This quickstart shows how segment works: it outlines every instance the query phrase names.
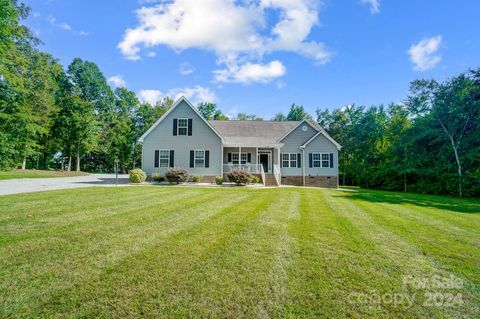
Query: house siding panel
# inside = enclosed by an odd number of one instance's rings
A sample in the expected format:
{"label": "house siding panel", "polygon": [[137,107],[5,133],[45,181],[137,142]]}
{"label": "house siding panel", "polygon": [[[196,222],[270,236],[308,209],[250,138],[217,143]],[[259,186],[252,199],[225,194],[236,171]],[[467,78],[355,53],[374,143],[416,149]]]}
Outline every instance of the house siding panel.
{"label": "house siding panel", "polygon": [[[288,135],[280,141],[284,144],[280,151],[282,153],[301,153],[300,147],[313,137],[317,132],[311,125],[305,122],[301,124],[296,128]],[[282,176],[302,176],[302,168],[288,168],[282,167],[281,172]],[[303,165],[307,164],[306,167],[308,167],[308,162],[305,162],[304,159],[301,159]],[[307,130],[303,132],[303,126],[307,126]]]}
{"label": "house siding panel", "polygon": [[308,161],[306,162],[305,171],[306,176],[338,176],[338,151],[335,145],[324,136],[320,134],[312,141],[306,146],[305,151],[305,155],[308,160],[308,154],[313,153],[333,153],[333,168],[329,167],[320,168],[316,167],[310,167]]}
{"label": "house siding panel", "polygon": [[[175,150],[175,159],[174,166],[179,167],[186,168],[191,174],[207,176],[215,176],[221,174],[222,143],[221,139],[199,116],[185,101],[182,101],[159,124],[155,127],[151,133],[146,136],[143,143],[142,166],[143,170],[149,175],[154,172],[158,172],[163,175],[168,168],[160,167],[154,168],[155,150],[164,149]],[[187,118],[192,119],[192,136],[175,136],[172,134],[173,128],[173,118]],[[205,168],[190,168],[190,150],[209,150],[209,167]]]}

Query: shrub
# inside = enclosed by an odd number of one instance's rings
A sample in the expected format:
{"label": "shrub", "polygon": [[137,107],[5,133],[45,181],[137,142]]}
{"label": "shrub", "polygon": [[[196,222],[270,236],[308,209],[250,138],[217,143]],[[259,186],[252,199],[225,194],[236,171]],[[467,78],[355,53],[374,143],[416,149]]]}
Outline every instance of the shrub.
{"label": "shrub", "polygon": [[169,181],[167,182],[174,183],[178,184],[182,182],[186,182],[188,179],[189,174],[187,170],[182,168],[169,168],[165,174],[165,178]]}
{"label": "shrub", "polygon": [[235,183],[237,186],[244,185],[245,185],[251,182],[252,180],[253,175],[250,173],[246,171],[238,169],[234,169],[227,175],[230,181]]}
{"label": "shrub", "polygon": [[196,176],[192,176],[192,182],[194,183],[198,183],[202,181],[202,176],[194,175]]}
{"label": "shrub", "polygon": [[251,181],[252,184],[255,184],[260,183],[260,178],[254,175],[253,174]]}
{"label": "shrub", "polygon": [[146,179],[147,175],[146,174],[143,170],[139,169],[133,169],[130,171],[129,178],[130,182],[135,183],[143,183]]}
{"label": "shrub", "polygon": [[152,180],[155,182],[162,182],[166,179],[161,175],[159,174],[161,173],[155,172],[152,175]]}
{"label": "shrub", "polygon": [[222,185],[223,183],[223,177],[219,176],[216,176],[215,179],[215,183],[218,185]]}

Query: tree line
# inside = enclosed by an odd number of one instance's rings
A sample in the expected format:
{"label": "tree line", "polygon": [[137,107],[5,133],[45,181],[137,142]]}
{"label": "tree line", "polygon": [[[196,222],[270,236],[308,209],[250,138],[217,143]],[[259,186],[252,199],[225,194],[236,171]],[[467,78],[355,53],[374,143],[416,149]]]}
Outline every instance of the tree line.
{"label": "tree line", "polygon": [[[0,169],[21,168],[81,170],[93,172],[112,172],[116,160],[123,172],[139,166],[141,158],[141,147],[137,142],[139,137],[174,104],[172,98],[165,98],[154,105],[140,102],[135,93],[125,88],[112,89],[96,63],[76,58],[65,69],[53,56],[38,49],[39,40],[20,21],[28,16],[29,8],[20,2],[12,0],[0,0],[0,131]],[[271,120],[280,121],[317,120],[343,147],[339,155],[340,183],[381,189],[480,197],[480,69],[475,69],[441,82],[430,80],[416,80],[411,83],[409,94],[402,103],[367,107],[352,105],[333,110],[316,109],[316,119],[300,105],[292,104],[287,114],[277,113]],[[227,116],[213,103],[201,103],[196,107],[207,120],[229,120]],[[239,113],[235,120],[264,120],[255,114]]]}

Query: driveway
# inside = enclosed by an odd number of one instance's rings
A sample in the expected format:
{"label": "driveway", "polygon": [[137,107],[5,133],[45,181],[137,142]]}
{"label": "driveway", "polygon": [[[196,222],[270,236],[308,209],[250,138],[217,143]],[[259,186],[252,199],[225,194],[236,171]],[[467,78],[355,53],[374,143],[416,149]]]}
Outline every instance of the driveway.
{"label": "driveway", "polygon": [[[115,185],[115,174],[93,174],[85,176],[50,178],[30,178],[20,179],[0,180],[0,195],[4,195],[22,193],[53,190],[76,188],[96,186],[111,186]],[[118,175],[118,184],[129,184],[128,175]]]}

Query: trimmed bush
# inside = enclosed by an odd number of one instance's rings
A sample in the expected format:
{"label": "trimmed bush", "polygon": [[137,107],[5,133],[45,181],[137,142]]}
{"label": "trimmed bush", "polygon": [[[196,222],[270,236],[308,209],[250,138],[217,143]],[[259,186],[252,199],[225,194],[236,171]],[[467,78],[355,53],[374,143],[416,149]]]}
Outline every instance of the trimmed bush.
{"label": "trimmed bush", "polygon": [[260,183],[260,178],[254,175],[252,177],[251,183],[254,184]]}
{"label": "trimmed bush", "polygon": [[152,175],[152,180],[155,182],[162,182],[165,180],[165,176],[164,178],[160,173],[156,172],[155,171]]}
{"label": "trimmed bush", "polygon": [[192,182],[194,183],[198,183],[202,181],[202,176],[195,175],[193,176],[192,177]]}
{"label": "trimmed bush", "polygon": [[223,183],[223,177],[219,176],[216,176],[215,179],[215,183],[218,185],[222,185]]}
{"label": "trimmed bush", "polygon": [[187,170],[182,168],[169,168],[165,174],[165,178],[172,184],[177,184],[182,183],[187,181],[188,179],[189,174]]}
{"label": "trimmed bush", "polygon": [[147,177],[146,173],[143,170],[139,169],[133,169],[130,171],[129,178],[130,182],[133,183],[144,183]]}
{"label": "trimmed bush", "polygon": [[227,176],[231,182],[234,182],[237,186],[244,185],[251,183],[253,175],[250,173],[246,171],[238,169],[235,169],[228,173]]}

